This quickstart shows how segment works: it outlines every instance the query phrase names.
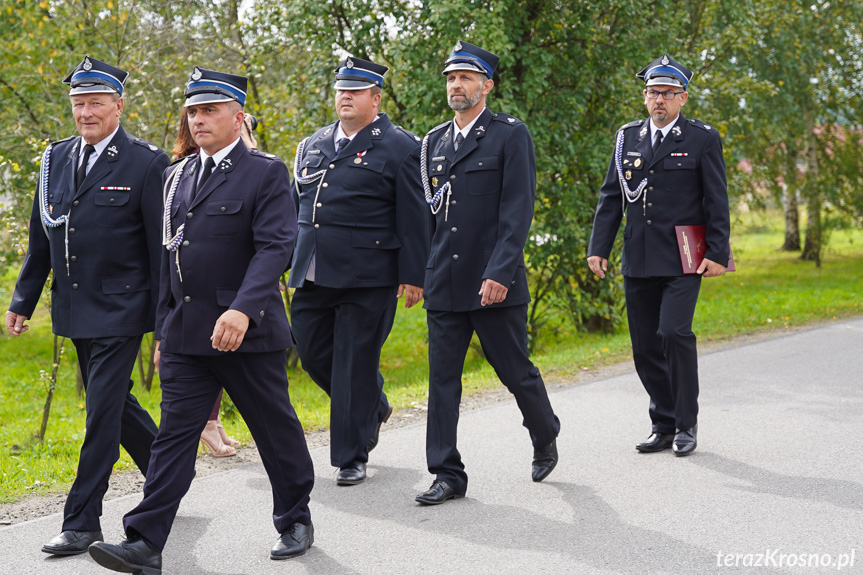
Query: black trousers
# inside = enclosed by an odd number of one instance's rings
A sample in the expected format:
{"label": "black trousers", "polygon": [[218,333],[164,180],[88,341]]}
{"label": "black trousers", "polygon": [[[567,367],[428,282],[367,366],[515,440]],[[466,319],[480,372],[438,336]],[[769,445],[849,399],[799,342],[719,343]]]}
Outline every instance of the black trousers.
{"label": "black trousers", "polygon": [[160,362],[162,389],[161,418],[159,432],[154,443],[142,502],[123,518],[127,535],[138,534],[159,549],[163,549],[182,498],[188,490],[194,476],[198,441],[220,390],[224,387],[247,424],[259,451],[273,491],[273,519],[276,530],[282,534],[294,522],[310,524],[309,497],[314,481],[314,471],[302,428],[290,401],[286,371],[286,357],[283,351],[259,353],[227,353],[215,356],[199,356],[163,353]]}
{"label": "black trousers", "polygon": [[458,493],[465,494],[467,487],[467,476],[456,445],[464,363],[473,332],[477,333],[485,356],[502,382],[514,396],[523,416],[523,425],[528,429],[533,446],[537,448],[546,446],[557,437],[560,427],[559,420],[552,410],[545,386],[538,370],[529,359],[526,323],[527,304],[517,306],[489,308],[466,312],[451,312],[428,310],[430,376],[426,450],[429,471],[439,479],[445,481]]}
{"label": "black trousers", "polygon": [[119,458],[119,446],[123,446],[133,459],[143,474],[147,476],[151,445],[157,433],[157,426],[150,415],[131,393],[133,381],[129,378],[134,368],[142,336],[110,337],[91,339],[73,339],[86,393],[86,431],[80,454],[77,474],[66,501],[62,530],[96,531],[101,529],[102,500],[107,489],[112,468]]}
{"label": "black trousers", "polygon": [[343,468],[356,460],[368,462],[367,445],[380,421],[386,416],[389,404],[383,389],[384,380],[379,370],[381,350],[392,328],[397,304],[397,287],[359,288],[329,288],[312,284],[296,289],[291,302],[291,321],[297,349],[303,367],[317,385],[331,397],[330,436],[331,465]]}
{"label": "black trousers", "polygon": [[671,277],[639,278],[623,277],[628,320],[636,370],[650,398],[649,411],[654,432],[670,434],[693,427],[697,423],[699,386],[697,360],[696,337],[691,328],[702,278],[696,274]]}

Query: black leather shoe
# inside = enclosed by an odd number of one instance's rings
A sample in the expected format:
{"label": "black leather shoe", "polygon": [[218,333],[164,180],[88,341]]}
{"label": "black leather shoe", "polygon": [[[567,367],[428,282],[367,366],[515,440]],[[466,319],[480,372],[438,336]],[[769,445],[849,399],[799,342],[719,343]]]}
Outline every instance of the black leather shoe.
{"label": "black leather shoe", "polygon": [[438,505],[443,503],[450,499],[459,499],[465,496],[458,493],[445,482],[440,480],[434,480],[429,490],[416,496],[415,501],[428,505]]}
{"label": "black leather shoe", "polygon": [[306,525],[299,523],[294,523],[279,538],[271,550],[270,558],[274,560],[282,560],[302,555],[310,548],[314,541],[314,528],[312,524]]}
{"label": "black leather shoe", "polygon": [[131,573],[143,575],[161,575],[162,557],[160,552],[152,550],[141,537],[134,537],[126,540],[117,545],[101,542],[93,543],[89,548],[89,553],[95,562],[104,567],[111,570],[124,573]]}
{"label": "black leather shoe", "polygon": [[43,546],[41,550],[46,553],[62,556],[80,554],[86,552],[90,544],[99,541],[103,541],[103,535],[101,531],[84,531],[68,530],[55,537]]}
{"label": "black leather shoe", "polygon": [[697,443],[697,424],[690,429],[682,431],[678,431],[674,437],[672,450],[675,456],[686,456],[691,454],[696,449]]}
{"label": "black leather shoe", "polygon": [[532,467],[532,480],[535,482],[540,482],[548,476],[556,466],[558,461],[558,454],[556,446],[556,438],[548,445],[542,448],[534,449],[534,453]]}
{"label": "black leather shoe", "polygon": [[388,410],[385,416],[378,424],[373,435],[369,441],[367,445],[367,452],[371,452],[377,445],[379,440],[379,436],[382,424],[387,422],[393,412],[393,406],[389,404]]}
{"label": "black leather shoe", "polygon": [[636,449],[640,452],[645,453],[650,453],[662,451],[671,447],[674,439],[673,434],[664,434],[656,432],[653,432],[646,441],[636,445]]}
{"label": "black leather shoe", "polygon": [[354,485],[362,483],[366,478],[366,463],[361,461],[355,461],[348,465],[339,469],[336,479],[336,484],[344,486],[347,485]]}

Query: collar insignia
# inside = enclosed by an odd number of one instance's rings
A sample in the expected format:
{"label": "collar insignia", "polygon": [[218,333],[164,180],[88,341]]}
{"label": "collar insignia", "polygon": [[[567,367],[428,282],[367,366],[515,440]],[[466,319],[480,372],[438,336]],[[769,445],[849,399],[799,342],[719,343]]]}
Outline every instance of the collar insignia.
{"label": "collar insignia", "polygon": [[232,167],[232,162],[230,158],[225,158],[220,164],[219,168],[222,172],[226,171]]}
{"label": "collar insignia", "polygon": [[674,126],[672,129],[672,133],[676,136],[680,136],[681,134],[681,128],[678,126]]}
{"label": "collar insignia", "polygon": [[381,129],[376,127],[371,130],[371,134],[374,136],[378,136],[381,135]]}
{"label": "collar insignia", "polygon": [[642,138],[647,134],[647,130],[648,130],[647,126],[644,126],[639,133],[639,137]]}
{"label": "collar insignia", "polygon": [[477,132],[485,132],[485,130],[484,126],[481,125],[477,127]]}
{"label": "collar insignia", "polygon": [[115,145],[111,145],[107,150],[108,154],[113,157],[113,156],[117,155],[118,151]]}

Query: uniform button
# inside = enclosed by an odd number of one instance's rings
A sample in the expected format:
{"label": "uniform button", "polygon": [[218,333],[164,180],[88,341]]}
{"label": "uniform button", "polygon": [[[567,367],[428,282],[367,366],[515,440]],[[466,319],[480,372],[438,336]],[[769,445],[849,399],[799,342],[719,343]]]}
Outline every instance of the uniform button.
{"label": "uniform button", "polygon": [[481,163],[480,161],[478,164],[478,167],[482,167],[483,165],[482,161]]}
{"label": "uniform button", "polygon": [[653,207],[652,201],[651,203],[649,203],[648,202],[647,207]]}
{"label": "uniform button", "polygon": [[263,318],[265,314],[265,311],[263,310],[262,309],[259,313],[259,317]]}
{"label": "uniform button", "polygon": [[324,182],[322,185],[323,188],[327,188],[328,187],[328,183]]}
{"label": "uniform button", "polygon": [[654,189],[653,185],[652,187],[651,185],[649,188],[648,186],[648,191],[651,191],[651,193]]}
{"label": "uniform button", "polygon": [[649,175],[653,175],[655,174],[654,170],[650,170],[649,173]]}
{"label": "uniform button", "polygon": [[193,212],[188,212],[186,215],[187,218],[189,219],[193,218],[194,215]]}
{"label": "uniform button", "polygon": [[451,230],[452,233],[456,233],[458,231],[457,227],[452,227]]}
{"label": "uniform button", "polygon": [[457,254],[454,254],[452,257],[453,260],[456,261],[460,258],[459,257]]}
{"label": "uniform button", "polygon": [[191,297],[189,296],[185,296],[183,299],[183,300],[185,303],[189,303],[191,301]]}
{"label": "uniform button", "polygon": [[453,206],[457,204],[457,201],[456,200],[452,200],[451,203],[452,207]]}
{"label": "uniform button", "polygon": [[380,245],[380,241],[378,240],[376,240],[375,243],[376,245]]}
{"label": "uniform button", "polygon": [[225,212],[226,211],[226,207],[225,206],[221,206],[220,209],[221,212]]}
{"label": "uniform button", "polygon": [[456,174],[455,176],[454,174],[450,176],[450,179],[451,181],[456,180]]}
{"label": "uniform button", "polygon": [[314,226],[315,229],[317,229],[321,226],[320,225],[316,223]]}
{"label": "uniform button", "polygon": [[72,286],[72,288],[73,290],[77,290],[79,286],[78,285],[77,283],[73,283]]}
{"label": "uniform button", "polygon": [[72,262],[76,262],[77,260],[77,256],[73,255],[70,258],[70,259]]}
{"label": "uniform button", "polygon": [[124,288],[126,290],[130,290],[131,288],[131,286],[129,285],[125,285]]}
{"label": "uniform button", "polygon": [[651,220],[647,220],[647,225],[652,225],[652,221]]}
{"label": "uniform button", "polygon": [[80,202],[78,200],[74,200],[76,201],[73,201],[73,207],[77,207],[78,206]]}
{"label": "uniform button", "polygon": [[335,165],[331,163],[330,165],[329,163],[328,169],[334,169],[335,167]]}
{"label": "uniform button", "polygon": [[115,198],[110,198],[109,201],[109,203],[115,203]]}
{"label": "uniform button", "polygon": [[321,204],[320,202],[316,204],[317,209],[318,208],[322,207],[322,202]]}
{"label": "uniform button", "polygon": [[183,247],[187,247],[188,246],[190,242],[188,240],[184,240],[182,244]]}
{"label": "uniform button", "polygon": [[74,234],[75,232],[75,228],[69,228],[69,234]]}
{"label": "uniform button", "polygon": [[511,283],[511,285],[515,285],[516,281],[514,280],[512,280]]}

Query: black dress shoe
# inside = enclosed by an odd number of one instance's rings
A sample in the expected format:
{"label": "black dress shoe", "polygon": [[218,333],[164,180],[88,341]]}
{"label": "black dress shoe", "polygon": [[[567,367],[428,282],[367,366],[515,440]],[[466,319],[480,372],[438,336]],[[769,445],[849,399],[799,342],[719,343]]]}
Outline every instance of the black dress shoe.
{"label": "black dress shoe", "polygon": [[556,446],[556,438],[548,445],[542,448],[534,449],[534,453],[532,467],[532,480],[535,482],[540,482],[548,476],[556,466],[558,461],[558,454]]}
{"label": "black dress shoe", "polygon": [[339,469],[336,479],[336,484],[344,486],[347,485],[354,485],[362,483],[366,478],[366,463],[358,460],[346,466]]}
{"label": "black dress shoe", "polygon": [[393,406],[389,404],[388,410],[385,416],[378,424],[373,435],[369,441],[367,445],[367,452],[371,452],[377,445],[379,440],[379,436],[382,424],[387,422],[393,412]]}
{"label": "black dress shoe", "polygon": [[271,559],[276,560],[286,559],[302,555],[310,548],[314,541],[314,528],[312,524],[306,525],[299,523],[294,523],[279,538],[271,550]]}
{"label": "black dress shoe", "polygon": [[636,445],[636,449],[640,452],[645,453],[650,453],[662,451],[671,447],[674,439],[674,435],[653,432],[646,441]]}
{"label": "black dress shoe", "polygon": [[108,569],[119,572],[146,575],[161,575],[162,557],[161,553],[150,548],[146,542],[140,537],[134,537],[126,540],[117,545],[101,542],[93,543],[89,548],[89,553],[95,562]]}
{"label": "black dress shoe", "polygon": [[43,546],[41,550],[46,553],[64,556],[84,553],[92,543],[103,540],[103,535],[101,531],[84,531],[68,530],[55,537]]}
{"label": "black dress shoe", "polygon": [[678,431],[674,437],[672,450],[675,456],[686,456],[692,453],[696,449],[697,443],[697,424],[690,429],[682,431]]}
{"label": "black dress shoe", "polygon": [[416,496],[415,501],[428,505],[438,505],[443,503],[450,499],[458,499],[465,496],[458,493],[445,482],[440,480],[434,480],[429,490]]}

